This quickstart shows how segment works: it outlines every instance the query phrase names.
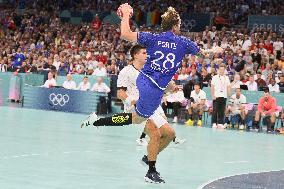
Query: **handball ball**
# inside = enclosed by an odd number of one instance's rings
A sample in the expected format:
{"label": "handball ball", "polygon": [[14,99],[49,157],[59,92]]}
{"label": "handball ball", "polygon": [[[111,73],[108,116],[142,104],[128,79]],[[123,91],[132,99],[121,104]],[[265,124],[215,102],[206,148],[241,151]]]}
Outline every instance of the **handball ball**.
{"label": "handball ball", "polygon": [[[117,11],[117,15],[121,18],[123,17],[123,14],[121,10],[121,7],[119,7]],[[130,18],[133,16],[133,10],[131,7]]]}

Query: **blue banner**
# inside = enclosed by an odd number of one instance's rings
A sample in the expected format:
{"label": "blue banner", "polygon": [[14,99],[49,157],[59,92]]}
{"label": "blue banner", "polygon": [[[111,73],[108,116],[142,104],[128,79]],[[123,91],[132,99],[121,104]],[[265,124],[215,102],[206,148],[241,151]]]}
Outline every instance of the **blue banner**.
{"label": "blue banner", "polygon": [[40,109],[47,110],[51,110],[67,112],[85,113],[88,114],[97,111],[97,105],[99,101],[100,96],[107,96],[104,94],[86,91],[69,90],[62,88],[47,88],[27,86],[24,92],[24,101],[23,105],[25,108]]}
{"label": "blue banner", "polygon": [[210,15],[208,14],[201,14],[195,13],[193,14],[183,14],[181,17],[182,22],[181,26],[181,30],[185,31],[194,32],[200,32],[205,30],[205,27],[210,25]]}
{"label": "blue banner", "polygon": [[252,15],[248,17],[248,27],[250,30],[259,29],[266,29],[270,30],[270,29],[275,32],[281,33],[284,32],[284,16],[266,16],[256,15]]}

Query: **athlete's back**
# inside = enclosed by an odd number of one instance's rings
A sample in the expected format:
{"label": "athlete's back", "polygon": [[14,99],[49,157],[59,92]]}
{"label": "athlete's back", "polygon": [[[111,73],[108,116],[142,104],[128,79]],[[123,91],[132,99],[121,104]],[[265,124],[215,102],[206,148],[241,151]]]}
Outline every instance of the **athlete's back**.
{"label": "athlete's back", "polygon": [[148,77],[154,83],[161,89],[164,90],[180,66],[183,59],[186,54],[196,54],[200,51],[197,45],[189,39],[175,35],[173,32],[169,31],[158,34],[154,34],[147,32],[138,32],[138,43],[145,46],[147,50],[148,57],[147,62],[141,72]]}

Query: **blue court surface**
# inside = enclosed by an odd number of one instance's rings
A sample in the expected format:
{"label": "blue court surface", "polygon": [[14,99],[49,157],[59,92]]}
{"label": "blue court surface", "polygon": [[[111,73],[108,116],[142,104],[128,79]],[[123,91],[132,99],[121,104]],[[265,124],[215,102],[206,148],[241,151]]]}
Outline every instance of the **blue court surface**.
{"label": "blue court surface", "polygon": [[[187,139],[186,143],[178,146],[172,144],[158,156],[157,168],[167,183],[159,185],[145,183],[144,179],[147,169],[140,162],[141,157],[145,154],[147,148],[138,146],[135,141],[140,135],[143,127],[138,125],[125,127],[106,127],[97,129],[93,127],[80,129],[80,123],[87,115],[7,107],[0,107],[0,150],[0,189],[126,189],[154,188],[173,189],[187,189],[218,188],[218,185],[210,187],[206,184],[219,178],[250,173],[257,173],[284,170],[284,137],[279,135],[261,134],[227,130],[223,131],[207,128],[187,127],[183,125],[173,125],[179,138]],[[245,184],[231,187],[230,182],[219,188],[263,188],[261,184],[252,185],[248,179]],[[269,176],[262,176],[258,181],[262,179],[272,188],[278,188],[273,186],[274,179],[270,184]]]}

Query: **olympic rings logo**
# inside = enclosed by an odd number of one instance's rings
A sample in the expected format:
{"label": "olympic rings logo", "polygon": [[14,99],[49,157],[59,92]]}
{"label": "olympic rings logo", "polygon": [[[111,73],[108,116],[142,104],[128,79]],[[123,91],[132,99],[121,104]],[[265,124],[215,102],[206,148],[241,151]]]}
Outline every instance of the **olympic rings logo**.
{"label": "olympic rings logo", "polygon": [[51,93],[49,96],[49,100],[51,101],[54,106],[61,105],[59,106],[64,106],[65,104],[69,102],[69,96],[67,94],[61,95],[63,94],[59,94]]}
{"label": "olympic rings logo", "polygon": [[189,30],[192,30],[196,25],[196,20],[192,19],[191,20],[185,19],[182,21],[182,28]]}

